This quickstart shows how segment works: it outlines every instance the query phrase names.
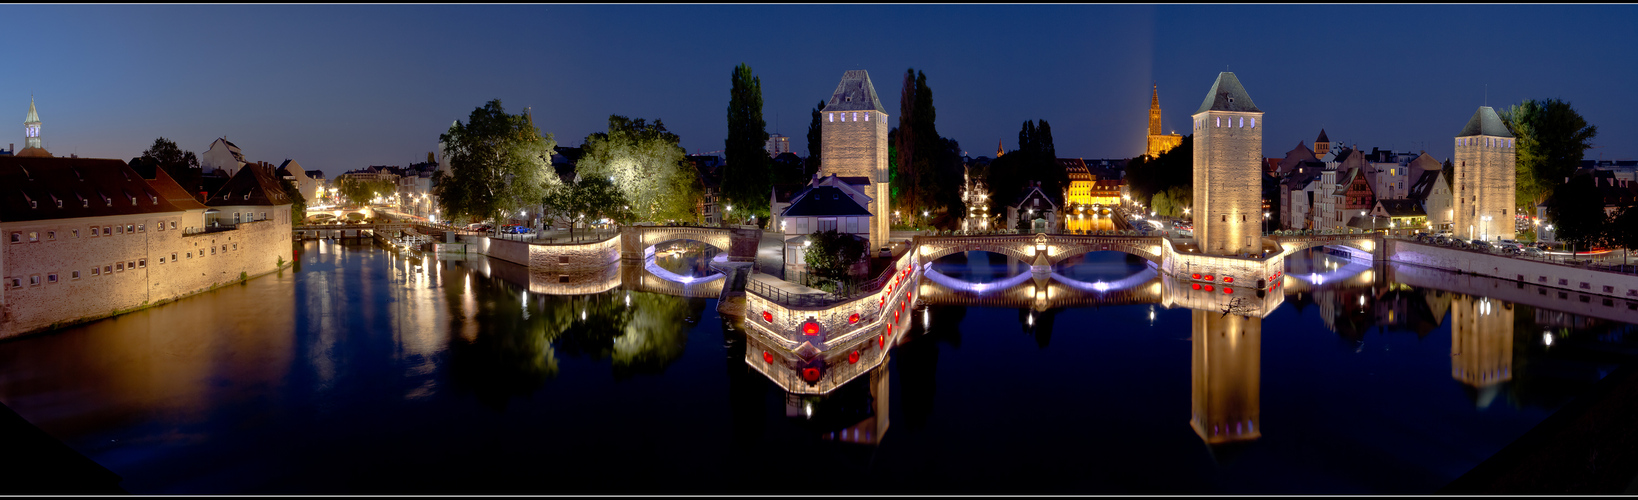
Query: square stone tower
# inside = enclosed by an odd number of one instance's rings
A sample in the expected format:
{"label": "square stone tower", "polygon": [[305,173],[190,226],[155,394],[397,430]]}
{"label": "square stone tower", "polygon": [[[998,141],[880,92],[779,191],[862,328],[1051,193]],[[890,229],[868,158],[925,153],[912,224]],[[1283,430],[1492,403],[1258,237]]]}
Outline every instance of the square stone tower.
{"label": "square stone tower", "polygon": [[1192,212],[1196,228],[1195,233],[1200,250],[1203,254],[1226,255],[1260,252],[1263,220],[1261,207],[1262,143],[1262,112],[1255,105],[1233,73],[1222,71],[1193,117],[1194,144]]}
{"label": "square stone tower", "polygon": [[889,119],[865,70],[851,70],[845,72],[838,86],[822,112],[821,121],[821,160],[818,171],[819,176],[868,177],[870,184],[866,194],[872,197],[866,208],[871,214],[870,247],[871,252],[887,244],[890,230],[889,199],[888,133],[890,129]]}
{"label": "square stone tower", "polygon": [[1455,139],[1455,154],[1453,170],[1454,197],[1453,232],[1457,237],[1489,240],[1515,238],[1514,212],[1516,181],[1515,165],[1516,161],[1515,139],[1492,107],[1481,106]]}

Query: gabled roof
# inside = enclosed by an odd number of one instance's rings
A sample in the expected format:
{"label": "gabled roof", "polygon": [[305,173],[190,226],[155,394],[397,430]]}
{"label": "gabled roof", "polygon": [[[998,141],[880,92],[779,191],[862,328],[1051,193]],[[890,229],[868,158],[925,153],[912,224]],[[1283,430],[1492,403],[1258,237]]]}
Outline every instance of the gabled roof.
{"label": "gabled roof", "polygon": [[867,72],[863,70],[850,70],[845,72],[838,86],[823,111],[846,111],[873,110],[885,113],[885,108],[883,108]]}
{"label": "gabled roof", "polygon": [[1200,107],[1194,114],[1210,111],[1261,112],[1255,105],[1233,72],[1221,72],[1209,91]]}
{"label": "gabled roof", "polygon": [[[1354,183],[1362,179],[1363,168],[1352,168],[1347,170],[1346,174],[1339,175],[1333,195],[1342,195],[1346,194]],[[1363,182],[1367,189],[1371,188],[1369,182]]]}
{"label": "gabled roof", "polygon": [[1057,158],[1056,160],[1060,167],[1065,170],[1070,181],[1088,181],[1092,180],[1092,175],[1086,163],[1081,158]]}
{"label": "gabled roof", "polygon": [[1316,139],[1316,144],[1323,143],[1329,143],[1330,141],[1323,127]]}
{"label": "gabled roof", "polygon": [[[216,142],[222,143],[236,160],[240,162],[245,162],[245,160],[241,149],[233,143],[227,140],[223,137],[218,139]],[[207,151],[215,148],[215,142],[213,142],[211,146]]]}
{"label": "gabled roof", "polygon": [[172,212],[182,211],[153,188],[147,180],[120,159],[105,159],[0,156],[0,222],[50,220],[86,217]]}
{"label": "gabled roof", "polygon": [[1481,105],[1456,137],[1465,137],[1481,135],[1510,138],[1514,136],[1507,128],[1493,108]]}
{"label": "gabled roof", "polygon": [[1407,194],[1407,197],[1414,200],[1425,201],[1436,185],[1443,170],[1429,170],[1423,172],[1412,184]]}
{"label": "gabled roof", "polygon": [[1417,200],[1405,199],[1390,199],[1388,200],[1377,200],[1377,207],[1382,209],[1389,217],[1399,217],[1426,216],[1426,213],[1422,206]]}
{"label": "gabled roof", "polygon": [[1034,185],[1030,185],[1024,189],[1021,196],[1010,207],[1017,209],[1023,209],[1024,203],[1033,197],[1039,197],[1045,200],[1050,207],[1048,211],[1054,211],[1058,208],[1054,197]]}
{"label": "gabled roof", "polygon": [[837,187],[825,185],[818,185],[810,188],[804,192],[797,195],[790,205],[782,212],[781,217],[802,216],[871,216],[870,212]]}
{"label": "gabled roof", "polygon": [[207,200],[206,205],[211,207],[252,205],[271,206],[292,204],[291,200],[284,192],[282,186],[269,170],[256,165],[247,165],[241,169]]}
{"label": "gabled roof", "polygon": [[155,168],[155,175],[153,179],[148,179],[147,182],[162,199],[168,201],[179,209],[184,210],[202,210],[208,207],[201,203],[162,168]]}

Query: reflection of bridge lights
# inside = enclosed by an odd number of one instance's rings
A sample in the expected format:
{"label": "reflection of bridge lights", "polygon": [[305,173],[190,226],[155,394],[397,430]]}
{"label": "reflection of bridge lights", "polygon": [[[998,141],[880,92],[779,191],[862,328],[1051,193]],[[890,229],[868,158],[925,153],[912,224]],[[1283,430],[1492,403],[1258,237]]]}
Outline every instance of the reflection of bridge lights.
{"label": "reflection of bridge lights", "polygon": [[804,403],[804,409],[805,417],[811,419],[813,412],[813,407],[811,403]]}
{"label": "reflection of bridge lights", "polygon": [[1551,346],[1555,337],[1550,333],[1544,333],[1543,338],[1543,343],[1547,346]]}
{"label": "reflection of bridge lights", "polygon": [[1093,284],[1092,286],[1096,291],[1103,292],[1107,291],[1109,288],[1109,284],[1100,281]]}
{"label": "reflection of bridge lights", "polygon": [[587,312],[584,308],[582,312],[581,319],[583,321],[587,319]]}
{"label": "reflection of bridge lights", "polygon": [[1365,299],[1364,295],[1360,295],[1358,301],[1360,306],[1364,306],[1365,304]]}
{"label": "reflection of bridge lights", "polygon": [[1028,325],[1030,326],[1034,326],[1033,313],[1030,313],[1028,316]]}

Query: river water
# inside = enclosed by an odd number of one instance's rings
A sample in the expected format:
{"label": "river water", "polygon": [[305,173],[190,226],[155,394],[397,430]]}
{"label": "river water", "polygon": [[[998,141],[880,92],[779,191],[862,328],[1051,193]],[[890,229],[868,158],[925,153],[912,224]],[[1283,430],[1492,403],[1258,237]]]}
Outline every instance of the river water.
{"label": "river water", "polygon": [[[887,365],[825,397],[793,397],[746,365],[743,334],[716,312],[716,301],[623,290],[569,297],[529,293],[482,262],[396,254],[367,243],[305,242],[297,268],[153,308],[48,334],[0,343],[0,401],[73,448],[122,476],[125,490],[146,494],[413,493],[644,494],[1109,493],[1429,493],[1491,456],[1638,352],[1626,323],[1487,298],[1484,292],[1411,287],[1392,278],[1405,272],[1384,265],[1322,284],[1290,287],[1238,364],[1210,365],[1191,352],[1203,313],[1151,303],[1045,310],[939,306],[926,308],[910,340],[890,351]],[[1254,440],[1209,444],[1190,425],[1203,400],[1224,392],[1257,428]],[[1063,267],[1059,274],[1081,281],[1114,280],[1145,270],[1143,260],[1101,251]],[[985,283],[1010,276],[1005,256],[977,253],[938,261],[933,268],[953,278]],[[1288,273],[1318,275],[1347,267],[1347,262],[1318,252],[1288,263]],[[700,268],[697,261],[676,264],[674,272]],[[860,429],[883,431],[861,440]]]}

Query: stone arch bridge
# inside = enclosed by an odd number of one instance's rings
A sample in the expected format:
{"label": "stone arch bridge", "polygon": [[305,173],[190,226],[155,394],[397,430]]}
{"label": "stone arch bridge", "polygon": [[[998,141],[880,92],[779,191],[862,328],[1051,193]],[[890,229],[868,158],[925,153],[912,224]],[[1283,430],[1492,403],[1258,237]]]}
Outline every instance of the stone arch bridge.
{"label": "stone arch bridge", "polygon": [[754,227],[655,226],[625,226],[620,229],[621,240],[620,247],[620,255],[623,260],[643,260],[647,249],[661,243],[679,240],[688,240],[697,241],[716,248],[728,254],[729,262],[754,262],[763,231]]}
{"label": "stone arch bridge", "polygon": [[917,236],[912,240],[921,261],[930,262],[951,254],[970,251],[985,251],[1008,255],[1036,265],[1051,265],[1075,256],[1097,251],[1117,251],[1139,256],[1160,266],[1166,255],[1166,246],[1160,236],[1101,236],[1036,234],[1030,235],[947,236]]}

